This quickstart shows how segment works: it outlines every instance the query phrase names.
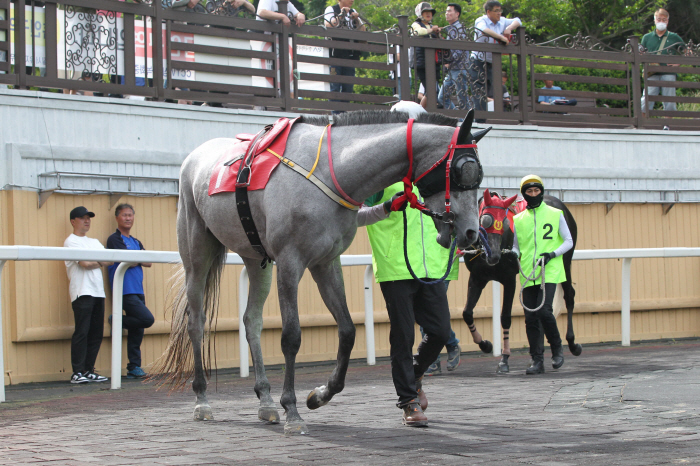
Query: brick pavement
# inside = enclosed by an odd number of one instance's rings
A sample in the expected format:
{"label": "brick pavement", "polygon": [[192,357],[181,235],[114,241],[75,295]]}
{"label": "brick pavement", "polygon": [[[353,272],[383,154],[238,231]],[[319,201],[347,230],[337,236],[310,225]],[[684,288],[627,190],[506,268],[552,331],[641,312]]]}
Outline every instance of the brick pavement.
{"label": "brick pavement", "polygon": [[[216,392],[210,383],[210,399],[216,420],[209,422],[192,422],[193,396],[190,392],[168,395],[149,386],[124,379],[122,391],[110,391],[107,385],[72,386],[67,383],[33,384],[7,388],[8,403],[0,404],[0,465],[29,464],[53,465],[214,464],[258,465],[423,464],[463,465],[467,464],[618,465],[700,464],[700,340],[638,344],[626,349],[616,346],[585,346],[582,357],[567,356],[564,368],[538,376],[524,376],[529,357],[519,352],[511,357],[511,375],[495,375],[496,358],[466,353],[457,371],[425,379],[424,387],[429,398],[430,428],[420,429],[402,427],[386,360],[371,368],[357,361],[350,368],[345,391],[320,410],[309,411],[303,402],[309,390],[324,383],[332,366],[314,366],[298,369],[297,388],[300,410],[311,432],[308,436],[284,437],[282,425],[267,425],[257,421],[257,400],[252,389],[253,380],[231,374],[219,375]],[[280,397],[283,371],[278,367],[268,371],[275,399]]]}

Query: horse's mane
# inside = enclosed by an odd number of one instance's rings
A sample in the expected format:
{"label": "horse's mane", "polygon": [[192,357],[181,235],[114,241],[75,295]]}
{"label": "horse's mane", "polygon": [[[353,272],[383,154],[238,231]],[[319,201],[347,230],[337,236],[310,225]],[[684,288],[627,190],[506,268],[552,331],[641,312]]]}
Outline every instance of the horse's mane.
{"label": "horse's mane", "polygon": [[[353,126],[399,123],[407,123],[410,115],[406,112],[393,112],[386,110],[362,110],[358,111],[347,112],[333,116],[333,127],[346,126]],[[433,125],[457,127],[458,119],[435,113],[422,113],[415,120],[416,123],[432,124]],[[330,122],[328,116],[303,116],[300,120],[300,122],[316,126],[327,126]]]}

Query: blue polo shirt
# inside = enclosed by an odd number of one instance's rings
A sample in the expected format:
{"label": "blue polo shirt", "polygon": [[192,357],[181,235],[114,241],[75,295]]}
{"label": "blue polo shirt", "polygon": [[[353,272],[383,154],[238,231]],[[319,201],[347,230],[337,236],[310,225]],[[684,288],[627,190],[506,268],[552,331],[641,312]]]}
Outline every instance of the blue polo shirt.
{"label": "blue polo shirt", "polygon": [[[141,265],[137,265],[126,270],[124,279],[123,292],[124,295],[131,294],[144,294],[143,283],[143,269]],[[127,237],[120,235],[122,240],[126,246],[126,250],[141,250],[140,244],[133,236]],[[113,288],[113,284],[114,274],[120,262],[116,262],[108,268],[110,287]]]}

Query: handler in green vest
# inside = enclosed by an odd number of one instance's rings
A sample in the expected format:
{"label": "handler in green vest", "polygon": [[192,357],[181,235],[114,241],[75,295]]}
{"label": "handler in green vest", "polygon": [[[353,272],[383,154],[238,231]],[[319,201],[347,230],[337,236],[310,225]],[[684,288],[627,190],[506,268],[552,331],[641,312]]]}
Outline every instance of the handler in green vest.
{"label": "handler in green vest", "polygon": [[[525,372],[529,375],[544,373],[544,344],[542,330],[546,336],[552,350],[552,368],[559,369],[564,363],[562,342],[554,315],[552,306],[557,284],[566,281],[562,255],[573,247],[573,240],[562,211],[543,203],[544,187],[541,178],[536,175],[528,175],[521,180],[520,190],[527,203],[527,209],[514,217],[515,228],[513,250],[520,258],[521,274],[522,299],[525,310],[526,333],[530,347],[532,362]],[[545,268],[545,278],[544,291],[541,286],[540,265],[543,261]]]}
{"label": "handler in green vest", "polygon": [[[428,403],[421,386],[421,380],[425,371],[436,359],[450,337],[450,314],[445,283],[426,285],[412,277],[405,262],[403,243],[404,237],[403,214],[406,204],[402,183],[396,183],[366,200],[358,215],[358,226],[367,226],[372,252],[374,274],[385,300],[390,321],[390,349],[392,376],[398,398],[397,406],[403,410],[403,424],[412,427],[428,426],[428,420],[424,413]],[[407,209],[407,248],[410,265],[416,276],[424,280],[440,279],[444,274],[448,263],[449,250],[442,247],[436,242],[437,230],[432,219],[424,216],[416,209]],[[415,340],[415,322],[424,328],[425,335],[414,356],[412,351]],[[446,280],[457,280],[459,264],[455,262]],[[412,191],[419,196],[415,186]]]}

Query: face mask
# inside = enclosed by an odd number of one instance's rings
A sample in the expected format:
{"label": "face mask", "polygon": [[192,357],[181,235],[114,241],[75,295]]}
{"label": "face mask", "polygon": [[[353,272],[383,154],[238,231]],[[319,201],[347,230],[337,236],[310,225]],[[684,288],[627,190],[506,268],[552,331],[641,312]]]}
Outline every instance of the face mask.
{"label": "face mask", "polygon": [[660,31],[665,31],[667,28],[667,23],[661,22],[656,22],[656,29]]}
{"label": "face mask", "polygon": [[545,193],[541,192],[536,196],[530,196],[526,194],[522,194],[527,203],[527,208],[530,209],[534,209],[540,206],[543,200],[544,194]]}

